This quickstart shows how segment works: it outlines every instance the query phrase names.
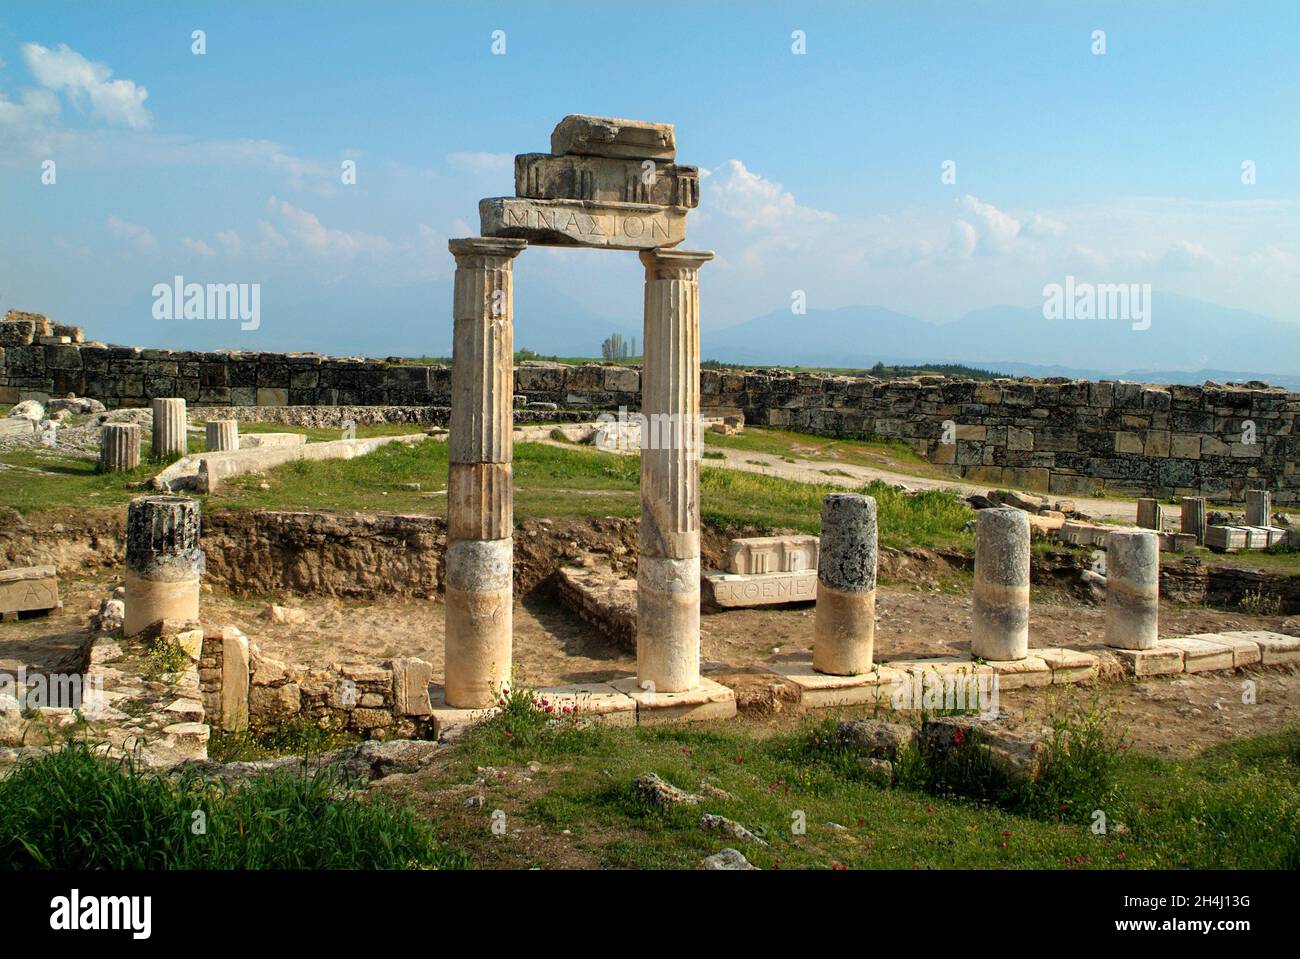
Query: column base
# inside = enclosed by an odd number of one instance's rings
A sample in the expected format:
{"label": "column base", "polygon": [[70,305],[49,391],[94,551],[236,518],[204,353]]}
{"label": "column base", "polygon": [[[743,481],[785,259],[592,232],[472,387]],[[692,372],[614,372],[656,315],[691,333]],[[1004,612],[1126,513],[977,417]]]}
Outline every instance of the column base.
{"label": "column base", "polygon": [[836,675],[819,671],[809,658],[771,666],[772,671],[779,675],[798,690],[800,707],[804,708],[888,704],[896,684],[903,675],[897,670],[884,665],[870,671],[854,675]]}
{"label": "column base", "polygon": [[636,677],[629,677],[609,683],[615,690],[632,698],[636,704],[636,721],[638,725],[656,725],[726,719],[733,718],[737,712],[734,691],[712,680],[701,678],[695,688],[677,692],[662,692],[643,689]]}

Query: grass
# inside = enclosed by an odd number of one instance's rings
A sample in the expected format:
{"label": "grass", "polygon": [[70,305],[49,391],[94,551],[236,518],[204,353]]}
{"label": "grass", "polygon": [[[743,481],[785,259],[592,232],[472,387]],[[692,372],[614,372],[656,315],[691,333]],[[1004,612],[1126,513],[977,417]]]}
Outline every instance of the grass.
{"label": "grass", "polygon": [[74,743],[59,751],[24,763],[0,785],[0,864],[16,869],[352,869],[453,868],[465,865],[465,856],[437,840],[432,826],[414,816],[409,809],[379,800],[363,800],[334,775],[283,774],[236,786],[207,783],[193,773],[172,778],[154,776],[96,756],[89,746]]}
{"label": "grass", "polygon": [[275,726],[252,728],[236,732],[213,727],[208,746],[208,757],[217,762],[251,761],[285,755],[313,756],[347,747],[360,742],[360,736],[345,730],[327,729],[299,717]]}
{"label": "grass", "polygon": [[[529,863],[547,865],[549,843],[558,854],[604,868],[689,868],[724,846],[737,846],[759,868],[1295,868],[1300,865],[1300,729],[1234,742],[1183,762],[1123,754],[1089,745],[1089,731],[1076,725],[1069,738],[1081,757],[1051,779],[1040,810],[1027,800],[1015,806],[914,786],[878,786],[847,761],[832,761],[808,748],[816,726],[760,740],[735,725],[617,729],[560,722],[519,737],[517,718],[476,727],[457,748],[457,759],[423,788],[431,791],[481,776],[480,767],[502,769],[540,763],[528,786],[490,785],[486,808],[504,810],[534,834]],[[664,810],[643,805],[631,787],[632,778],[647,770],[692,793],[708,783],[732,796]],[[466,842],[475,865],[520,865],[517,852],[469,821],[445,824]],[[698,820],[705,812],[726,815],[767,840],[767,848],[701,831]],[[1104,790],[1089,793],[1090,773],[1100,753],[1107,753]],[[1059,796],[1077,796],[1082,815],[1059,815]],[[1106,833],[1093,833],[1093,802],[1106,814]]]}
{"label": "grass", "polygon": [[797,459],[823,461],[828,460],[916,476],[952,478],[948,473],[934,467],[903,442],[875,437],[864,439],[839,439],[779,429],[748,427],[740,433],[729,435],[706,431],[705,446],[774,455],[789,461]]}
{"label": "grass", "polygon": [[[389,444],[367,455],[348,460],[295,461],[260,474],[237,477],[226,482],[216,494],[204,498],[204,509],[249,509],[376,510],[446,515],[447,446],[444,442],[428,441],[415,444]],[[513,473],[515,517],[618,516],[639,516],[639,458],[635,455],[611,455],[579,445],[516,444]],[[720,468],[701,468],[702,516],[721,525],[818,532],[822,496],[841,489]],[[96,474],[92,462],[62,457],[53,476],[0,471],[0,501],[25,513],[54,508],[81,508],[89,504],[117,507],[142,492],[127,487],[152,475],[148,469],[109,477]],[[959,546],[970,541],[963,528],[972,513],[953,495],[934,491],[910,497],[880,482],[863,489],[878,499],[882,543],[898,546]],[[403,488],[419,482],[423,490]]]}

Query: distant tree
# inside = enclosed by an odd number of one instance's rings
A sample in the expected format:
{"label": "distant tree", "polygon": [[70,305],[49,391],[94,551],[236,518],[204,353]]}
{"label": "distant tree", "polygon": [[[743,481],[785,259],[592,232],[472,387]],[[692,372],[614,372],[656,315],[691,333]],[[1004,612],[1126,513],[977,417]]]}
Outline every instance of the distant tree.
{"label": "distant tree", "polygon": [[631,354],[628,345],[620,334],[616,332],[602,342],[601,351],[603,359],[610,360],[627,359]]}

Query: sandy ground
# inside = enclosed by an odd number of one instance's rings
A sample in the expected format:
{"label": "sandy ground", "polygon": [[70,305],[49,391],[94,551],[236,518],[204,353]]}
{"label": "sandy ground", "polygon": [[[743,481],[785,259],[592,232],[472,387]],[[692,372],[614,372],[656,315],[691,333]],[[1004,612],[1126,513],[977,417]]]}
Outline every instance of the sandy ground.
{"label": "sandy ground", "polygon": [[[291,662],[377,661],[395,656],[418,656],[434,663],[436,676],[443,662],[443,606],[439,600],[348,602],[324,598],[275,597],[239,598],[207,591],[203,599],[205,621],[238,626],[268,655]],[[1107,684],[1099,689],[1135,748],[1177,755],[1230,738],[1279,728],[1300,718],[1300,671],[1274,668]],[[515,654],[519,681],[539,685],[606,680],[635,672],[635,655],[610,643],[597,631],[548,599],[529,597],[515,606]],[[811,642],[813,607],[809,605],[730,610],[701,616],[702,652],[705,672],[721,681],[807,651]],[[971,605],[966,594],[882,586],[878,601],[877,659],[954,654],[968,650]],[[63,581],[64,608],[49,616],[0,625],[0,669],[57,669],[79,645],[87,614],[116,582],[111,576]],[[1031,614],[1031,646],[1084,646],[1101,642],[1105,611],[1051,594],[1036,601]],[[1255,617],[1203,608],[1163,607],[1162,635],[1254,628],[1300,633],[1300,617]],[[1011,725],[1041,727],[1054,705],[1091,696],[1085,689],[1059,688],[1005,692],[1001,700]],[[273,624],[264,614],[272,600],[303,609],[307,621],[293,625]],[[794,720],[788,715],[755,721],[755,726],[785,726]],[[1253,681],[1256,703],[1243,703],[1243,683]]]}

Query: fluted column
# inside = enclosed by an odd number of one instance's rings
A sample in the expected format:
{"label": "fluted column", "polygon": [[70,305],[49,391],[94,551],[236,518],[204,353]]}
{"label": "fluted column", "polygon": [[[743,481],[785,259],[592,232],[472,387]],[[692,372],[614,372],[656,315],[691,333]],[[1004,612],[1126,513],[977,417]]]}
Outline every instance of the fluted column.
{"label": "fluted column", "polygon": [[152,402],[152,457],[161,458],[183,455],[187,452],[187,430],[186,401],[182,398],[155,398]]}
{"label": "fluted column", "polygon": [[638,567],[637,618],[638,684],[644,689],[660,692],[686,691],[699,685],[700,513],[698,478],[701,441],[699,414],[700,371],[698,270],[714,256],[711,252],[654,249],[640,252],[646,271],[644,309],[642,394],[641,513]]}
{"label": "fluted column", "polygon": [[101,428],[101,446],[99,462],[99,472],[104,473],[133,470],[140,465],[140,429],[137,425],[128,423],[105,423]]}
{"label": "fluted column", "polygon": [[163,620],[187,621],[199,619],[200,581],[205,568],[205,557],[200,548],[200,503],[195,499],[173,496],[145,496],[132,500],[128,505],[125,558],[125,609],[124,636],[133,636],[151,624]]}
{"label": "fluted column", "polygon": [[223,420],[208,420],[205,425],[206,450],[210,452],[229,451],[235,451],[239,449],[239,442],[238,421],[231,419]]}
{"label": "fluted column", "polygon": [[450,240],[449,247],[456,260],[453,308],[453,356],[449,446],[448,527],[445,650],[445,692],[447,705],[465,708],[490,706],[510,679],[512,660],[512,613],[513,532],[512,512],[513,304],[512,261],[528,245],[522,240],[476,238]]}

